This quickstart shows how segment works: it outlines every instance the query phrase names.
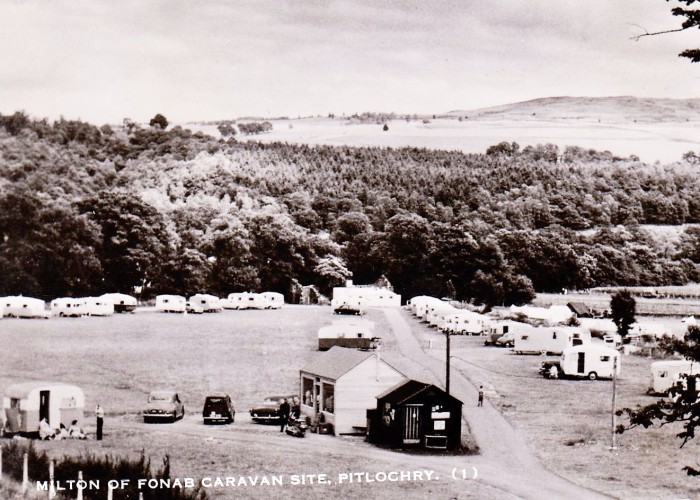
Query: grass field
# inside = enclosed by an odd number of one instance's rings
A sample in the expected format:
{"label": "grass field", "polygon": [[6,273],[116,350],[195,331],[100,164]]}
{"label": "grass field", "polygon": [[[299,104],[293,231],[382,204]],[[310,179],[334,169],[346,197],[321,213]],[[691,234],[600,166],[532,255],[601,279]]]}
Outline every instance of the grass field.
{"label": "grass field", "polygon": [[[340,438],[311,434],[304,439],[291,438],[275,427],[251,423],[247,410],[269,393],[296,392],[298,385],[298,371],[317,351],[317,329],[335,319],[329,307],[293,306],[277,311],[225,311],[219,314],[188,316],[144,312],[103,318],[32,320],[3,319],[0,344],[13,347],[0,352],[0,388],[24,380],[55,380],[77,384],[86,391],[86,431],[94,431],[92,411],[97,401],[106,408],[105,440],[41,442],[35,444],[59,459],[64,454],[91,453],[138,457],[143,448],[157,466],[166,453],[172,457],[173,478],[308,474],[326,473],[331,478],[342,472],[362,471],[421,470],[432,467],[430,457],[392,452],[369,445],[360,437]],[[476,483],[467,486],[448,481],[371,484],[300,485],[296,490],[272,490],[265,487],[211,488],[208,495],[217,498],[265,498],[284,494],[290,498],[364,498],[369,495],[450,498],[502,498],[504,493]],[[178,389],[188,413],[183,420],[174,424],[143,424],[139,413],[150,390],[164,387]],[[226,391],[234,398],[237,414],[233,426],[204,426],[201,421],[201,407],[208,391]],[[395,344],[381,312],[371,310],[367,317],[375,323],[375,331],[384,337],[388,356]]]}
{"label": "grass field", "polygon": [[[200,477],[327,473],[332,477],[343,471],[382,471],[432,468],[441,471],[469,458],[424,456],[379,449],[356,437],[335,437],[312,434],[301,440],[284,435],[277,427],[252,424],[246,411],[268,393],[296,391],[299,368],[315,355],[317,328],[334,320],[328,307],[288,306],[279,311],[232,311],[202,316],[146,313],[100,318],[33,320],[1,319],[0,344],[13,347],[0,351],[0,389],[12,383],[40,378],[79,384],[86,392],[87,431],[92,431],[92,410],[98,401],[107,409],[105,441],[42,442],[37,445],[55,455],[86,453],[138,456],[143,448],[157,465],[166,452],[172,457],[173,477]],[[623,498],[688,498],[700,495],[700,485],[681,471],[682,465],[696,463],[700,444],[694,441],[679,450],[678,428],[629,431],[618,438],[618,450],[611,451],[611,381],[549,381],[536,374],[543,357],[511,355],[509,350],[483,347],[480,337],[453,337],[453,367],[487,389],[487,399],[500,408],[515,428],[523,432],[535,453],[549,469],[577,483]],[[312,499],[332,497],[355,498],[402,495],[408,498],[509,498],[505,493],[478,482],[465,485],[445,480],[419,483],[309,485],[285,492],[287,496]],[[189,415],[174,424],[143,424],[139,414],[148,391],[167,386],[179,390]],[[649,358],[624,356],[616,403],[620,407],[649,403],[655,399],[644,394],[650,383]],[[228,391],[236,401],[237,422],[230,426],[205,427],[201,422],[201,407],[207,391]],[[214,498],[263,498],[282,493],[259,486],[240,489],[212,489],[207,492]],[[444,337],[416,320],[411,323],[423,346],[439,355],[444,351]],[[381,311],[370,311],[368,316],[385,340],[383,347],[389,359],[396,345]],[[406,363],[398,368],[410,375],[421,370]]]}
{"label": "grass field", "polygon": [[[700,484],[696,478],[689,477],[681,470],[684,465],[697,464],[700,442],[692,441],[680,450],[680,440],[674,437],[680,430],[680,426],[646,429],[634,429],[616,437],[618,449],[611,452],[612,437],[611,428],[612,382],[608,380],[588,381],[546,379],[537,374],[543,360],[557,358],[534,355],[514,355],[510,349],[483,346],[483,339],[479,337],[457,336],[452,338],[453,367],[461,371],[474,383],[484,385],[487,399],[499,408],[514,427],[524,433],[531,448],[547,468],[578,484],[625,499],[696,498],[700,495]],[[645,393],[651,384],[650,365],[652,359],[635,356],[622,356],[621,375],[617,382],[617,408],[649,404],[657,399]],[[433,350],[440,353],[444,350],[444,336],[416,321],[415,327],[425,345],[431,340]]]}

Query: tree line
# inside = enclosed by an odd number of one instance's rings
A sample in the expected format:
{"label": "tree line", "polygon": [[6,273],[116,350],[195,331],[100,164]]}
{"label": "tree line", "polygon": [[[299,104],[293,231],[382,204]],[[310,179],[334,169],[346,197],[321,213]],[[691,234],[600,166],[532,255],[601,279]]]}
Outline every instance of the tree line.
{"label": "tree line", "polygon": [[[142,289],[145,297],[165,292],[187,294],[205,291],[219,295],[246,290],[274,290],[288,295],[297,284],[315,284],[327,292],[348,277],[365,284],[385,276],[405,298],[422,293],[473,301],[487,305],[525,303],[538,291],[572,290],[605,285],[671,285],[697,280],[700,257],[700,224],[700,176],[695,165],[685,160],[667,166],[644,164],[636,158],[619,158],[608,152],[547,144],[522,148],[515,143],[500,143],[479,154],[409,148],[364,148],[237,142],[234,136],[219,139],[177,127],[142,127],[130,121],[118,126],[97,126],[80,121],[32,119],[22,112],[0,116],[0,295],[21,293],[46,298]],[[676,242],[655,241],[644,224],[689,224]]]}

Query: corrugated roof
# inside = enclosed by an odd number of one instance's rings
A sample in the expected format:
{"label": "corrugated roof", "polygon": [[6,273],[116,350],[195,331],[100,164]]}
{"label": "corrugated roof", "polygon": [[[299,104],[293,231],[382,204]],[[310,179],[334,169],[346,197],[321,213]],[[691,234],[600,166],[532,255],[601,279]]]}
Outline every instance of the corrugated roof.
{"label": "corrugated roof", "polygon": [[311,361],[304,366],[301,371],[313,374],[319,376],[335,380],[339,378],[364,361],[371,357],[375,356],[375,352],[365,351],[361,351],[354,349],[335,346],[329,350],[318,355]]}

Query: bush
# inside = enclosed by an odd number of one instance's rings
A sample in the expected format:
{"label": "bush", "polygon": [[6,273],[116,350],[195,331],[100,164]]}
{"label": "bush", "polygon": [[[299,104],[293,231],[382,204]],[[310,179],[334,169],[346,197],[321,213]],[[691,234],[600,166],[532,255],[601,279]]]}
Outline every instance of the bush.
{"label": "bush", "polygon": [[[54,470],[54,479],[65,484],[69,480],[77,480],[80,470],[85,481],[99,481],[100,490],[84,489],[83,494],[85,499],[103,499],[110,480],[129,480],[129,485],[123,489],[113,490],[114,500],[139,498],[139,492],[143,493],[143,499],[162,500],[206,500],[207,496],[200,486],[186,490],[178,488],[156,489],[138,489],[138,479],[170,480],[170,460],[168,454],[163,458],[163,467],[153,472],[150,460],[142,449],[139,459],[120,458],[107,456],[100,457],[90,454],[85,456],[71,457],[66,456],[60,460],[56,460]],[[24,442],[12,442],[2,445],[3,473],[17,481],[22,481],[23,455],[28,453],[29,477],[30,481],[48,481],[50,458],[46,452],[36,450],[31,440],[27,446]],[[75,492],[70,491],[70,498],[74,498]]]}

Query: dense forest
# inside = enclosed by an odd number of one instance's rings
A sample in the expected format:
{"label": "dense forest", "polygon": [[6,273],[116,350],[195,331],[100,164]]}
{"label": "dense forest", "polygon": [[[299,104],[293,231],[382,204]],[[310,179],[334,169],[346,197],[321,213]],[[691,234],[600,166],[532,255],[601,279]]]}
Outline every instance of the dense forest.
{"label": "dense forest", "polygon": [[[236,291],[275,290],[290,295],[299,284],[314,284],[324,291],[350,277],[357,283],[372,283],[384,275],[404,297],[424,293],[490,304],[527,303],[536,291],[556,291],[606,285],[669,285],[698,280],[700,257],[700,211],[700,171],[692,155],[669,166],[643,164],[636,158],[617,158],[610,153],[571,147],[561,150],[550,144],[521,148],[515,143],[496,144],[481,155],[411,148],[361,148],[237,142],[233,134],[226,140],[180,128],[144,127],[126,119],[121,126],[97,125],[61,119],[52,123],[19,113],[0,115],[0,295],[21,294],[46,298],[93,295],[111,291],[133,292],[138,286],[143,299],[164,292],[189,295],[200,291],[223,295]],[[687,225],[677,245],[653,240],[642,224]]]}

